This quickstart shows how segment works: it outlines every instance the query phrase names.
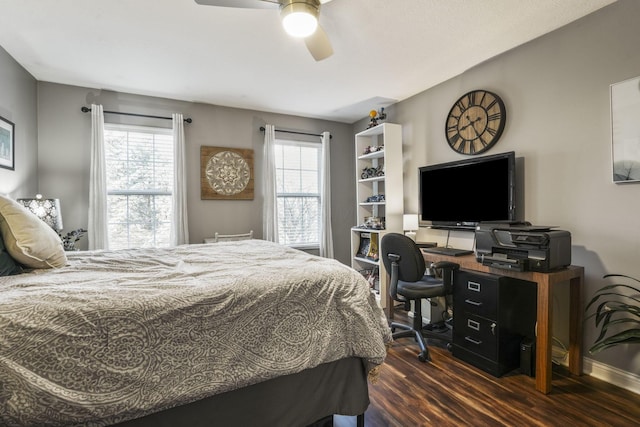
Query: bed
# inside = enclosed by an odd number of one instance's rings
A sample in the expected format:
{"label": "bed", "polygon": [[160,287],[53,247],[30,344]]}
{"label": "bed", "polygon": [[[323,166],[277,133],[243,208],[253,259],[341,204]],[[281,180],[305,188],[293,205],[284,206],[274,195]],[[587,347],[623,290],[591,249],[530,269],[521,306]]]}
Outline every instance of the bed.
{"label": "bed", "polygon": [[110,251],[86,251],[66,253],[65,266],[58,268],[29,268],[20,274],[0,277],[0,425],[13,426],[35,425],[138,426],[187,425],[304,426],[329,420],[332,414],[361,415],[368,405],[368,386],[382,366],[391,337],[384,314],[377,304],[364,277],[343,264],[260,239],[211,244],[184,245],[175,248]]}

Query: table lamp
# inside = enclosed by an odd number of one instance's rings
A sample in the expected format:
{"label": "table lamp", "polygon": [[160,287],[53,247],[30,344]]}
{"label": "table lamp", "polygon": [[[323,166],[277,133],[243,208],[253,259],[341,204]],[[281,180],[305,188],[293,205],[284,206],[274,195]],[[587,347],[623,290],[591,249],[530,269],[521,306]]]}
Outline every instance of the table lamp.
{"label": "table lamp", "polygon": [[416,232],[419,227],[419,218],[417,214],[403,214],[403,230],[405,231],[405,235],[415,241],[416,241]]}
{"label": "table lamp", "polygon": [[62,230],[63,226],[59,199],[44,199],[41,194],[37,194],[35,198],[22,198],[16,200],[50,226],[57,232]]}

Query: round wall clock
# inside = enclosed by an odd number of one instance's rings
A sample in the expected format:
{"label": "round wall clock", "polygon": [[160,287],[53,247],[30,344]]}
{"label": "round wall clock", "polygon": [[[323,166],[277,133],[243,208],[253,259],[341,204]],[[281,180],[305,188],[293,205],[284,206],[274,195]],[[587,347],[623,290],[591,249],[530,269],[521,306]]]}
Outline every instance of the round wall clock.
{"label": "round wall clock", "polygon": [[504,103],[500,97],[494,93],[484,90],[473,90],[459,98],[451,108],[447,117],[445,128],[445,133],[448,143],[453,150],[463,154],[473,155],[483,153],[492,147],[500,137],[506,124],[506,111]]}

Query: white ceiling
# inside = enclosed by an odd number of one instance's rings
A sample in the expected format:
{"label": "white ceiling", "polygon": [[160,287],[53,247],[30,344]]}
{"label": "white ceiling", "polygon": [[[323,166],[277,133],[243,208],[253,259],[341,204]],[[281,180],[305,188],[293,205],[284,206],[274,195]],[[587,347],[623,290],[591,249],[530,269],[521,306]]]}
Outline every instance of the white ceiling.
{"label": "white ceiling", "polygon": [[616,0],[333,0],[322,6],[320,22],[332,42],[335,55],[316,63],[301,40],[291,38],[284,33],[277,10],[227,8],[197,5],[194,0],[0,0],[0,45],[38,80],[108,90],[310,117],[352,123],[367,116],[369,111],[403,100],[451,78],[490,58],[562,26],[611,3]]}

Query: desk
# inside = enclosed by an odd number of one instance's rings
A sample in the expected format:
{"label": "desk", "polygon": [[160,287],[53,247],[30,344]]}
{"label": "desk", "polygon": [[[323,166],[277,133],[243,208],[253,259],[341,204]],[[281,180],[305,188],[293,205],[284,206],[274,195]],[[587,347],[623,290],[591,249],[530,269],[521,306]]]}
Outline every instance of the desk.
{"label": "desk", "polygon": [[426,262],[435,262],[443,260],[457,263],[464,269],[485,272],[517,278],[537,283],[537,325],[536,348],[536,389],[541,392],[547,394],[551,392],[552,368],[552,326],[553,322],[552,303],[552,290],[556,284],[569,281],[570,286],[569,367],[571,373],[578,376],[582,374],[582,325],[583,319],[582,310],[582,289],[584,277],[584,268],[580,266],[570,266],[564,269],[546,273],[529,271],[521,272],[488,267],[477,262],[474,255],[469,255],[456,257],[422,252]]}

